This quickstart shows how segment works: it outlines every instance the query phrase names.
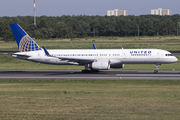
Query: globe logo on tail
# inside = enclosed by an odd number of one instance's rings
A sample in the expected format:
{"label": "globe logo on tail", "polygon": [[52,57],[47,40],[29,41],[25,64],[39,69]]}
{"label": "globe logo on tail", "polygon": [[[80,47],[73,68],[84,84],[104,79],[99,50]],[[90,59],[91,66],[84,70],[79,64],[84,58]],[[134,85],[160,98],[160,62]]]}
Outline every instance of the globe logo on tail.
{"label": "globe logo on tail", "polygon": [[30,51],[34,51],[41,50],[41,49],[37,44],[29,35],[25,35],[21,40],[19,44],[19,51],[24,52]]}

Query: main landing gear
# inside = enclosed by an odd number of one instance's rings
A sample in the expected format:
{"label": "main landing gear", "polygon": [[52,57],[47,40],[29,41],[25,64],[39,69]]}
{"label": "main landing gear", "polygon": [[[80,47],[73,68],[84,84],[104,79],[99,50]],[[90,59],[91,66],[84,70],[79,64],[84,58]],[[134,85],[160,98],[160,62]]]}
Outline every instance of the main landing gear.
{"label": "main landing gear", "polygon": [[154,74],[157,74],[159,69],[158,66],[162,64],[156,64],[155,63],[156,67],[154,71]]}
{"label": "main landing gear", "polygon": [[90,73],[99,72],[99,70],[91,70],[93,69],[89,70],[88,69],[89,67],[87,63],[85,66],[85,70],[80,71],[83,73]]}

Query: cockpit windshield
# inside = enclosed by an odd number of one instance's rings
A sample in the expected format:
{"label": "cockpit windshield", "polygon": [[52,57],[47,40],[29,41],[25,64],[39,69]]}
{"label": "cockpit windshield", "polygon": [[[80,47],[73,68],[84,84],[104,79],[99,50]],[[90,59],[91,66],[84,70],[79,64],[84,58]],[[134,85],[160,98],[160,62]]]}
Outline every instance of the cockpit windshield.
{"label": "cockpit windshield", "polygon": [[173,54],[165,54],[165,56],[173,56]]}

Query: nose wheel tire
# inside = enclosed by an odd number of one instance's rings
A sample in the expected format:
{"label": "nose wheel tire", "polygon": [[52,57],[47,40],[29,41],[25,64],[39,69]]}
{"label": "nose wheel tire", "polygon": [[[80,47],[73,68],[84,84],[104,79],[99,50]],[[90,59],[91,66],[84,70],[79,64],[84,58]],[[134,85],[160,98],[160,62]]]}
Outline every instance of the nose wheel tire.
{"label": "nose wheel tire", "polygon": [[157,74],[158,72],[158,70],[154,70],[154,74]]}

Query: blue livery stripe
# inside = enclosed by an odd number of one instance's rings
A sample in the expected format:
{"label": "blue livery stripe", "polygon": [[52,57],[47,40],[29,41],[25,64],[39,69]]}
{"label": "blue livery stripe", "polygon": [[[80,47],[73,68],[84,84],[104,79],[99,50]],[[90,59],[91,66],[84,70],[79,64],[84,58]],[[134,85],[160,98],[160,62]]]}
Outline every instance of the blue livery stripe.
{"label": "blue livery stripe", "polygon": [[95,45],[96,44],[93,44],[93,48],[96,49],[97,49]]}
{"label": "blue livery stripe", "polygon": [[43,47],[44,51],[47,56],[50,56],[49,52],[48,52],[44,46]]}

